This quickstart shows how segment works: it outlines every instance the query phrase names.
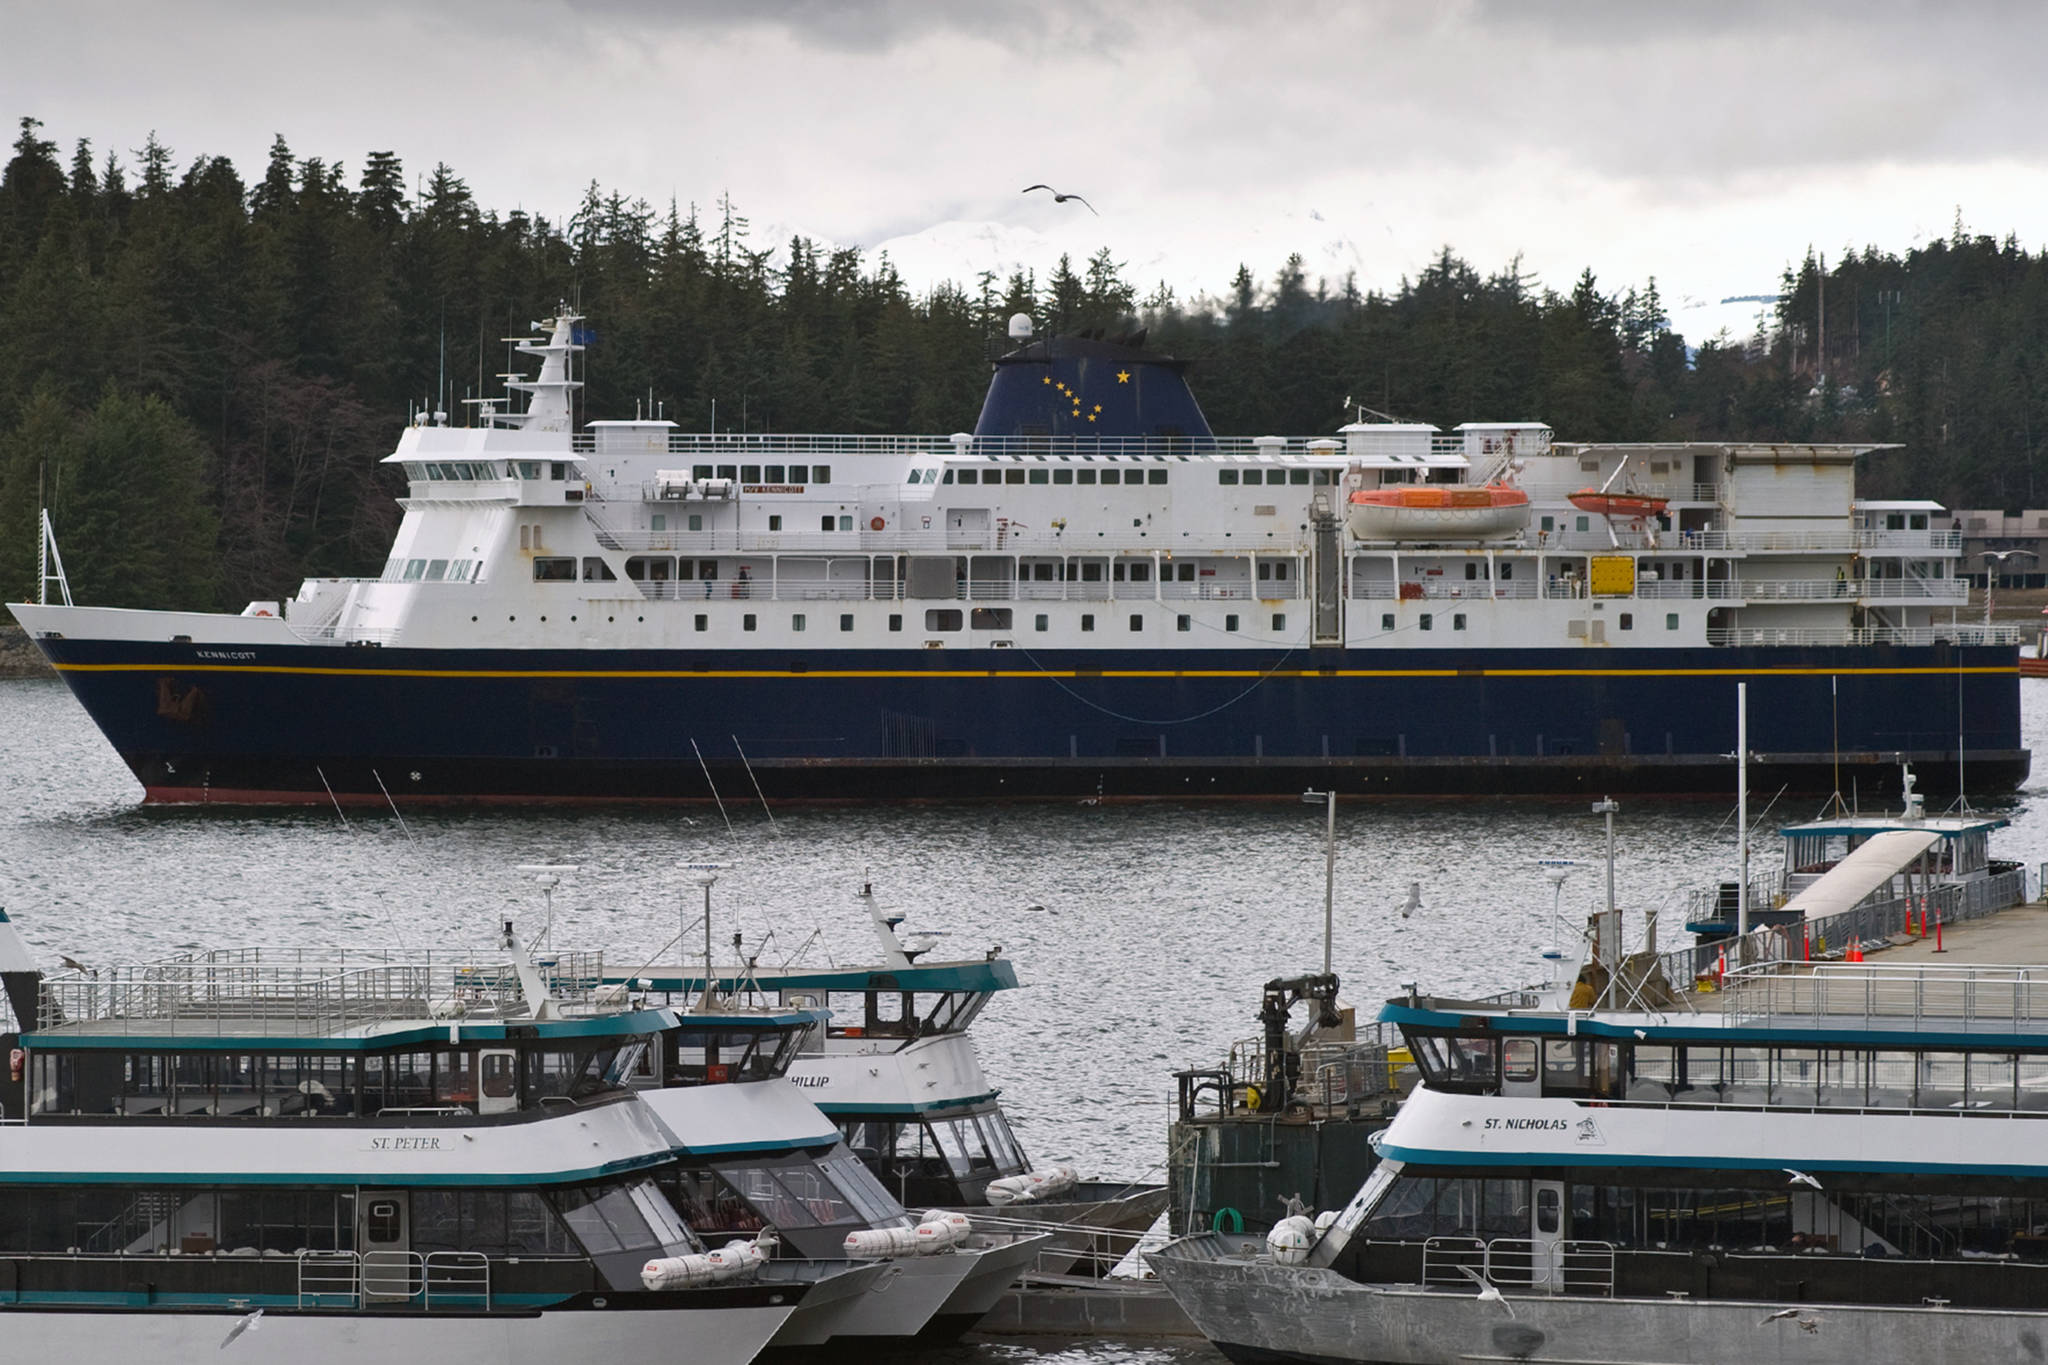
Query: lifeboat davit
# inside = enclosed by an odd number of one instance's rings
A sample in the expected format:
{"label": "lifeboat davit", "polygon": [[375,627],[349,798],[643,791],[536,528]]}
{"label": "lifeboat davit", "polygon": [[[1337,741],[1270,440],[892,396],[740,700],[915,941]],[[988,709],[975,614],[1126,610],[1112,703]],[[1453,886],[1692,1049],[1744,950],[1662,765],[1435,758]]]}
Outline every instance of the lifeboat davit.
{"label": "lifeboat davit", "polygon": [[1527,526],[1531,512],[1528,493],[1500,483],[1480,486],[1418,484],[1355,491],[1350,495],[1348,525],[1353,536],[1361,540],[1482,540],[1508,538]]}
{"label": "lifeboat davit", "polygon": [[1581,510],[1613,518],[1641,520],[1665,514],[1669,499],[1630,493],[1609,493],[1593,487],[1587,487],[1568,495],[1568,501]]}

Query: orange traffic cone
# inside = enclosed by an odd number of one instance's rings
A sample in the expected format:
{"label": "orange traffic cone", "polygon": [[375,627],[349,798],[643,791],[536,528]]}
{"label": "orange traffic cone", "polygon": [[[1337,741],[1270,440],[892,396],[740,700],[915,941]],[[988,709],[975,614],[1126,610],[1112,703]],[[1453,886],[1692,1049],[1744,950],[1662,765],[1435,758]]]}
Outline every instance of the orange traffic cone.
{"label": "orange traffic cone", "polygon": [[1859,963],[1865,960],[1860,945],[1860,940],[1852,940],[1846,954],[1845,961]]}

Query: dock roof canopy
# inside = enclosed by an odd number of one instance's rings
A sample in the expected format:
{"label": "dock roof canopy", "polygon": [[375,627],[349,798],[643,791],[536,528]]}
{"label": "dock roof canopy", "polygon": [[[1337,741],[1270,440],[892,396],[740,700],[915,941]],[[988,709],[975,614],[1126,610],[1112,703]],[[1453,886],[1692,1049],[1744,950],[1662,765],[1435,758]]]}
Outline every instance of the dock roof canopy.
{"label": "dock roof canopy", "polygon": [[1785,905],[1788,911],[1799,911],[1810,920],[1848,911],[1884,886],[1942,838],[1938,831],[1914,829],[1885,831],[1872,836]]}

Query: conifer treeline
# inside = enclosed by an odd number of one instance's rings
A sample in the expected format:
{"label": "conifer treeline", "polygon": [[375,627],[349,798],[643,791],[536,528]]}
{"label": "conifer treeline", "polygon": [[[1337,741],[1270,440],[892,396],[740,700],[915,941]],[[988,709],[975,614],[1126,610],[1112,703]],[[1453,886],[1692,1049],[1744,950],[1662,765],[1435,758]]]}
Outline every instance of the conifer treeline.
{"label": "conifer treeline", "polygon": [[1220,297],[1178,301],[1163,285],[1142,296],[1106,250],[1049,276],[985,277],[913,297],[889,262],[806,242],[756,243],[734,205],[661,209],[593,185],[567,222],[483,209],[451,168],[437,165],[413,193],[395,156],[374,152],[358,173],[294,152],[280,136],[254,185],[217,156],[182,161],[152,135],[131,155],[78,143],[67,160],[27,117],[0,179],[0,596],[32,595],[38,502],[57,519],[74,593],[85,603],[206,608],[289,594],[304,575],[375,573],[388,547],[400,482],[378,464],[410,409],[497,394],[509,360],[503,342],[569,298],[590,318],[585,415],[624,416],[654,406],[689,429],[755,431],[948,432],[972,426],[986,381],[988,349],[1012,312],[1032,312],[1042,333],[1143,318],[1156,346],[1194,361],[1197,393],[1219,433],[1326,433],[1348,418],[1346,399],[1413,421],[1541,420],[1575,440],[1793,439],[1897,441],[1905,450],[1871,458],[1866,493],[1934,497],[1953,505],[2036,506],[2036,460],[2048,435],[2048,259],[1964,230],[1904,254],[1848,251],[1827,268],[1825,361],[1816,336],[1823,271],[1812,257],[1784,277],[1779,326],[1769,340],[1685,340],[1671,330],[1654,285],[1603,294],[1590,269],[1562,293],[1508,268],[1486,277],[1448,250],[1391,294],[1314,286],[1294,256],[1266,283],[1242,268]]}

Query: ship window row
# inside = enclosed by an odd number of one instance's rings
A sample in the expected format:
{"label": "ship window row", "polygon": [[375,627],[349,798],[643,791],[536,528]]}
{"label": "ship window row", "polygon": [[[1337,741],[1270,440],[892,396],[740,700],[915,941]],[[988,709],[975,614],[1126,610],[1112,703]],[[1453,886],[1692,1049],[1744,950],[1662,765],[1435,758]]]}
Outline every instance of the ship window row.
{"label": "ship window row", "polygon": [[352,1118],[407,1111],[509,1112],[561,1098],[584,1099],[615,1087],[638,1062],[644,1042],[557,1050],[484,1046],[361,1055],[181,1052],[36,1051],[28,1076],[31,1115],[117,1115],[159,1118],[254,1117]]}
{"label": "ship window row", "polygon": [[946,1178],[993,1178],[1027,1169],[1021,1149],[1001,1112],[991,1111],[955,1118],[884,1118],[844,1116],[836,1120],[850,1150],[869,1166],[882,1171],[885,1186],[904,1189],[914,1203],[927,1202],[938,1197],[937,1191],[919,1193],[909,1181]]}
{"label": "ship window row", "polygon": [[[1169,471],[1164,468],[1143,469],[1032,467],[945,470],[939,481],[944,484],[983,485],[1001,485],[1160,486],[1169,483]],[[930,483],[940,470],[911,470],[907,484]]]}
{"label": "ship window row", "polygon": [[831,466],[798,464],[788,465],[725,465],[699,464],[693,466],[692,478],[699,481],[717,478],[748,484],[792,485],[823,484],[832,482]]}
{"label": "ship window row", "polygon": [[842,1148],[815,1160],[802,1154],[770,1159],[756,1155],[666,1169],[655,1177],[663,1192],[692,1228],[709,1240],[732,1234],[750,1234],[768,1227],[784,1229],[866,1224],[884,1225],[902,1222],[903,1210],[869,1171]]}
{"label": "ship window row", "polygon": [[479,562],[471,559],[419,558],[400,559],[395,558],[387,562],[384,577],[387,581],[396,580],[407,582],[468,582]]}
{"label": "ship window row", "polygon": [[645,1178],[546,1192],[527,1190],[376,1190],[372,1199],[353,1190],[325,1188],[154,1187],[145,1185],[96,1185],[39,1189],[31,1196],[0,1201],[0,1254],[295,1256],[302,1252],[351,1252],[364,1240],[407,1241],[414,1252],[463,1251],[498,1256],[555,1256],[694,1247],[689,1233],[667,1199]]}
{"label": "ship window row", "polygon": [[1328,486],[1334,484],[1337,472],[1330,469],[1291,469],[1223,468],[1218,470],[1218,484],[1222,486],[1292,485],[1297,486]]}
{"label": "ship window row", "polygon": [[665,1034],[662,1042],[665,1078],[668,1083],[694,1084],[769,1080],[783,1075],[816,1028],[809,1023],[787,1028],[756,1028],[732,1030],[680,1029]]}
{"label": "ship window row", "polygon": [[[1829,1253],[1866,1258],[2048,1261],[2048,1200],[2014,1193],[2015,1181],[1944,1175],[1940,1194],[1915,1187],[1912,1178],[1832,1172],[1821,1191],[1788,1188],[1781,1170],[1759,1172],[1716,1172],[1701,1183],[1701,1175],[1638,1176],[1617,1171],[1566,1183],[1558,1235],[1571,1240],[1608,1242],[1619,1249]],[[1366,1220],[1362,1236],[1377,1241],[1419,1241],[1429,1238],[1527,1238],[1532,1234],[1532,1187],[1530,1179],[1415,1175],[1402,1172]]]}
{"label": "ship window row", "polygon": [[1531,1093],[1638,1103],[2019,1113],[2048,1113],[2048,1054],[1985,1050],[1790,1047],[1625,1043],[1602,1040],[1432,1034],[1416,1031],[1408,1036],[1417,1065],[1432,1088],[1473,1093]]}

